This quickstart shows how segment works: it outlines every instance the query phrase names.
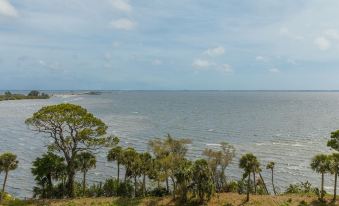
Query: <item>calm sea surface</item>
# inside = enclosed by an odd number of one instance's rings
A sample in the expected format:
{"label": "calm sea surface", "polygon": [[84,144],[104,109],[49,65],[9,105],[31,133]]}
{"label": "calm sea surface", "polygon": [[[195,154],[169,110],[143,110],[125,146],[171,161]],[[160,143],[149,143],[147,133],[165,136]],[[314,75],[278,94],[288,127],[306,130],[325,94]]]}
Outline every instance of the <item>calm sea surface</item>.
{"label": "calm sea surface", "polygon": [[[308,180],[314,184],[319,184],[320,176],[311,171],[309,164],[312,156],[321,152],[330,152],[325,145],[331,131],[339,129],[339,92],[262,92],[184,91],[172,92],[154,91],[150,92],[136,91],[115,91],[92,96],[88,95],[56,95],[48,100],[34,100],[6,101],[0,102],[0,152],[11,151],[17,154],[20,162],[19,168],[10,174],[8,184],[8,191],[19,197],[31,197],[34,180],[30,171],[32,161],[47,150],[44,146],[49,140],[41,135],[30,131],[23,122],[42,106],[67,102],[81,105],[105,121],[109,127],[109,132],[121,137],[122,145],[135,147],[140,151],[147,150],[147,141],[155,137],[162,137],[168,133],[176,137],[183,137],[192,139],[193,143],[189,146],[189,157],[193,159],[201,157],[202,150],[207,147],[214,147],[218,142],[226,141],[234,145],[236,149],[236,157],[228,169],[227,174],[230,178],[239,179],[242,173],[238,166],[238,159],[244,152],[251,152],[258,156],[263,166],[270,160],[276,161],[276,183],[282,192],[288,184]],[[98,182],[115,175],[115,164],[105,162],[106,153],[102,151],[98,156],[97,168],[91,172],[88,176],[92,182]],[[270,186],[270,172],[263,167],[263,175]],[[326,188],[331,191],[333,179],[327,176]],[[0,181],[3,181],[3,174],[0,175]]]}

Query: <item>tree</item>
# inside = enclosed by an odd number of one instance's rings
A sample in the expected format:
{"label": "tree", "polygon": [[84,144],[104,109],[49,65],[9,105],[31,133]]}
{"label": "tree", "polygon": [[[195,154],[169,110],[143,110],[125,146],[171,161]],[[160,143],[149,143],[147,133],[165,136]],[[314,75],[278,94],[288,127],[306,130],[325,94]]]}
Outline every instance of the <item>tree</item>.
{"label": "tree", "polygon": [[29,92],[28,96],[32,96],[36,97],[39,96],[40,92],[36,90],[33,90]]}
{"label": "tree", "polygon": [[18,162],[17,157],[15,154],[8,152],[4,153],[0,156],[0,171],[6,172],[5,173],[5,175],[2,190],[1,201],[4,197],[5,193],[5,189],[8,176],[9,171],[14,170],[18,167]]}
{"label": "tree", "polygon": [[142,193],[144,197],[146,193],[146,175],[150,174],[152,167],[152,157],[148,152],[144,152],[144,153],[139,154],[141,163],[140,166],[140,172],[143,177],[141,178],[143,179],[142,186]]}
{"label": "tree", "polygon": [[314,170],[316,172],[321,174],[321,187],[320,196],[320,200],[323,201],[324,193],[324,174],[330,170],[330,165],[329,156],[324,154],[319,154],[315,156],[314,156],[312,160],[310,165],[313,171]]}
{"label": "tree", "polygon": [[274,172],[275,162],[272,161],[270,162],[266,165],[266,169],[272,170],[271,171],[271,179],[273,191],[276,196],[276,192],[274,182]]}
{"label": "tree", "polygon": [[222,142],[221,144],[220,142],[220,150],[207,149],[207,148],[203,151],[203,155],[207,157],[207,161],[212,173],[213,179],[213,181],[216,187],[217,191],[221,192],[223,189],[225,185],[226,181],[226,177],[225,173],[227,166],[231,163],[233,158],[235,155],[235,151],[234,147],[226,142]]}
{"label": "tree", "polygon": [[89,170],[96,167],[96,159],[94,155],[92,153],[88,152],[83,152],[79,154],[78,153],[76,157],[77,163],[77,169],[79,169],[82,173],[83,171],[83,195],[85,195],[86,187],[86,175]]}
{"label": "tree", "polygon": [[117,165],[117,180],[119,184],[120,176],[120,165],[123,160],[123,150],[121,146],[117,146],[115,147],[114,147],[110,150],[109,151],[107,156],[107,160],[110,161],[116,161]]}
{"label": "tree", "polygon": [[134,180],[134,196],[136,196],[137,186],[137,177],[140,176],[141,173],[140,168],[141,162],[139,154],[136,152],[134,148],[128,147],[130,148],[125,149],[123,153],[123,162],[122,162],[125,167],[125,184],[127,179],[127,178],[132,177]]}
{"label": "tree", "polygon": [[213,187],[214,189],[213,183],[211,177],[211,172],[208,166],[208,164],[206,160],[202,159],[195,161],[193,166],[192,173],[192,180],[193,190],[194,194],[197,194],[199,198],[199,202],[202,203],[204,202],[205,198],[210,199],[213,193]]}
{"label": "tree", "polygon": [[9,91],[7,91],[3,94],[5,94],[5,96],[11,96],[13,94]]}
{"label": "tree", "polygon": [[337,201],[336,200],[337,192],[337,180],[339,168],[339,153],[333,153],[330,157],[330,170],[331,174],[333,174],[335,179],[334,182],[334,187],[333,198],[333,202]]}
{"label": "tree", "polygon": [[179,199],[181,203],[186,203],[188,198],[187,196],[189,191],[192,178],[193,167],[192,162],[186,159],[185,159],[177,164],[178,169],[176,171],[175,176],[177,180],[177,189],[179,196],[180,199]]}
{"label": "tree", "polygon": [[[243,155],[240,160],[239,163],[239,168],[243,169],[244,170],[244,174],[243,177],[246,178],[246,177],[248,178],[247,183],[247,195],[246,199],[247,203],[249,201],[250,185],[250,175],[251,173],[255,173],[257,168],[258,168],[259,163],[256,157],[252,153],[248,153],[244,155]],[[256,184],[255,182],[253,183]],[[255,181],[255,179],[253,180]],[[255,175],[254,176],[255,178]]]}
{"label": "tree", "polygon": [[177,168],[176,164],[184,158],[187,152],[187,144],[191,143],[191,140],[185,139],[180,139],[174,138],[168,133],[164,140],[158,138],[154,140],[149,141],[149,146],[156,159],[156,163],[158,163],[159,168],[158,173],[161,173],[156,177],[165,179],[166,183],[166,188],[169,192],[169,186],[168,179],[171,178],[173,187],[173,195],[175,199],[176,182],[175,177],[175,171]]}
{"label": "tree", "polygon": [[331,139],[327,142],[327,146],[337,151],[339,151],[339,130],[332,132],[330,138]]}
{"label": "tree", "polygon": [[68,197],[74,197],[74,180],[76,169],[76,157],[78,153],[88,151],[90,152],[102,147],[110,144],[114,144],[115,142],[113,137],[105,137],[107,127],[104,122],[94,116],[85,109],[80,106],[66,103],[68,104],[62,104],[43,107],[30,118],[26,119],[26,124],[30,126],[32,130],[45,134],[47,137],[52,139],[54,141],[49,146],[49,150],[61,153],[64,157],[66,162],[67,176],[67,181],[66,186]]}
{"label": "tree", "polygon": [[57,181],[64,178],[66,171],[66,166],[64,162],[64,158],[58,156],[58,155],[54,154],[51,152],[47,152],[47,153],[42,155],[42,157],[40,157],[36,158],[33,162],[33,166],[31,170],[32,174],[35,176],[35,180],[40,187],[35,187],[34,190],[34,196],[39,196],[42,198],[49,198],[53,197],[53,180]]}

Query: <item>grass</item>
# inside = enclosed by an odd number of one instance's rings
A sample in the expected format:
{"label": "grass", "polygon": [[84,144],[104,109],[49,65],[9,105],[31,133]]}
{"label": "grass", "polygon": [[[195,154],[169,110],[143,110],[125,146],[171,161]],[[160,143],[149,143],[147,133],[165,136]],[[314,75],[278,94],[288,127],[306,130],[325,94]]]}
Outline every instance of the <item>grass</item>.
{"label": "grass", "polygon": [[[281,195],[277,196],[259,195],[254,195],[250,197],[250,202],[246,203],[245,200],[245,195],[241,195],[234,193],[224,193],[220,194],[216,194],[206,205],[213,206],[325,206],[327,205],[332,206],[339,205],[339,201],[338,199],[337,204],[331,203],[331,196],[326,196],[327,203],[322,203],[318,201],[316,196],[312,195]],[[184,205],[176,203],[169,197],[160,198],[155,197],[137,198],[132,199],[130,198],[116,198],[87,198],[59,200],[37,201],[15,201],[4,203],[3,206],[156,206],[160,205],[167,206]],[[195,204],[186,204],[192,206]]]}

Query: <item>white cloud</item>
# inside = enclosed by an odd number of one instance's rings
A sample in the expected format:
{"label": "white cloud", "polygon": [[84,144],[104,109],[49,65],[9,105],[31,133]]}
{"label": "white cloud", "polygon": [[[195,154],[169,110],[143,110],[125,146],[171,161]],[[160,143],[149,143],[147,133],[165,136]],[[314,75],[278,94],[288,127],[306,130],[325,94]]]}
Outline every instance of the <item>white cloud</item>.
{"label": "white cloud", "polygon": [[162,61],[160,59],[156,59],[152,61],[152,65],[161,65],[162,63]]}
{"label": "white cloud", "polygon": [[192,66],[199,69],[204,69],[205,67],[205,69],[213,65],[214,64],[208,61],[209,60],[199,59],[195,59],[192,64]]}
{"label": "white cloud", "polygon": [[210,56],[218,56],[224,54],[225,50],[222,46],[217,46],[219,47],[211,48],[210,48],[204,52],[206,54]]}
{"label": "white cloud", "polygon": [[127,12],[131,12],[132,10],[132,8],[128,1],[124,0],[111,0],[111,3],[114,8],[119,10],[122,11]]}
{"label": "white cloud", "polygon": [[221,65],[220,71],[223,72],[228,73],[233,72],[232,66],[228,64],[225,64]]}
{"label": "white cloud", "polygon": [[319,49],[322,50],[326,50],[330,48],[331,44],[331,42],[326,38],[322,36],[317,38],[314,41],[314,42]]}
{"label": "white cloud", "polygon": [[7,0],[0,0],[0,16],[3,15],[3,16],[12,17],[16,17],[18,16],[18,12],[17,11],[11,3]]}
{"label": "white cloud", "polygon": [[304,36],[300,35],[298,35],[292,32],[286,27],[281,27],[279,31],[279,32],[282,36],[286,36],[286,37],[296,40],[304,40],[305,38]]}
{"label": "white cloud", "polygon": [[113,28],[121,30],[131,30],[135,28],[136,27],[136,23],[126,18],[120,18],[122,19],[114,20],[109,24],[113,27]]}
{"label": "white cloud", "polygon": [[339,40],[339,32],[337,30],[333,29],[328,29],[330,30],[327,30],[323,33],[330,38],[337,40]]}
{"label": "white cloud", "polygon": [[275,73],[279,73],[281,71],[277,68],[272,68],[268,70],[270,71],[268,72]]}
{"label": "white cloud", "polygon": [[261,56],[257,56],[255,59],[257,60],[255,61],[266,61],[267,59],[265,57]]}

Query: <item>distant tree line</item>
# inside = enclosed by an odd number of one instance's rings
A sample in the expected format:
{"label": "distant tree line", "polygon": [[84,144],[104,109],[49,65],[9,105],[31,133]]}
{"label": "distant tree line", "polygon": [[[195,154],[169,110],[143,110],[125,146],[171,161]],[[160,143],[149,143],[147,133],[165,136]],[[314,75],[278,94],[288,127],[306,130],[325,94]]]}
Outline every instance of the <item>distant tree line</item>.
{"label": "distant tree line", "polygon": [[[139,197],[172,195],[173,199],[180,203],[194,202],[201,204],[209,200],[215,193],[228,192],[237,192],[241,194],[246,194],[246,201],[250,201],[250,194],[257,194],[266,195],[271,193],[268,189],[262,174],[264,168],[271,174],[270,183],[272,187],[272,194],[278,194],[274,182],[275,163],[271,161],[263,167],[257,157],[251,153],[243,154],[239,161],[239,166],[243,171],[243,175],[240,181],[228,180],[227,175],[227,168],[235,156],[235,147],[225,142],[221,142],[218,147],[203,149],[202,158],[194,160],[187,158],[188,146],[192,140],[181,138],[175,138],[169,134],[163,138],[156,138],[148,141],[148,152],[139,152],[133,148],[120,146],[120,138],[107,135],[107,127],[105,123],[80,106],[71,104],[60,104],[43,107],[26,120],[26,124],[33,130],[43,134],[52,141],[48,146],[47,152],[33,161],[31,170],[37,184],[33,189],[34,197],[44,199],[53,198],[59,198],[114,196]],[[324,202],[324,174],[329,173],[335,175],[333,201],[336,201],[336,192],[339,163],[339,153],[334,153],[330,155],[319,154],[313,158],[310,165],[313,170],[321,174],[322,180],[320,189],[312,187],[310,183],[290,184],[285,193],[315,193],[319,195],[319,200]],[[106,157],[108,162],[115,162],[117,170],[113,177],[101,182],[88,185],[87,180],[87,175],[90,170],[96,167],[96,154],[103,151],[107,151]],[[5,193],[4,190],[7,178],[8,172],[16,168],[18,164],[15,154],[5,153],[0,156],[0,171],[5,173],[2,197]],[[339,131],[331,133],[331,138],[328,142],[328,146],[339,152]],[[76,175],[80,173],[82,178],[77,180]],[[120,174],[123,168],[124,174]]]}
{"label": "distant tree line", "polygon": [[0,93],[0,101],[7,100],[13,100],[30,99],[47,99],[51,97],[47,94],[43,92],[41,94],[40,92],[36,90],[31,90],[27,95],[21,94],[15,94],[9,91],[4,92],[4,93],[2,96]]}

